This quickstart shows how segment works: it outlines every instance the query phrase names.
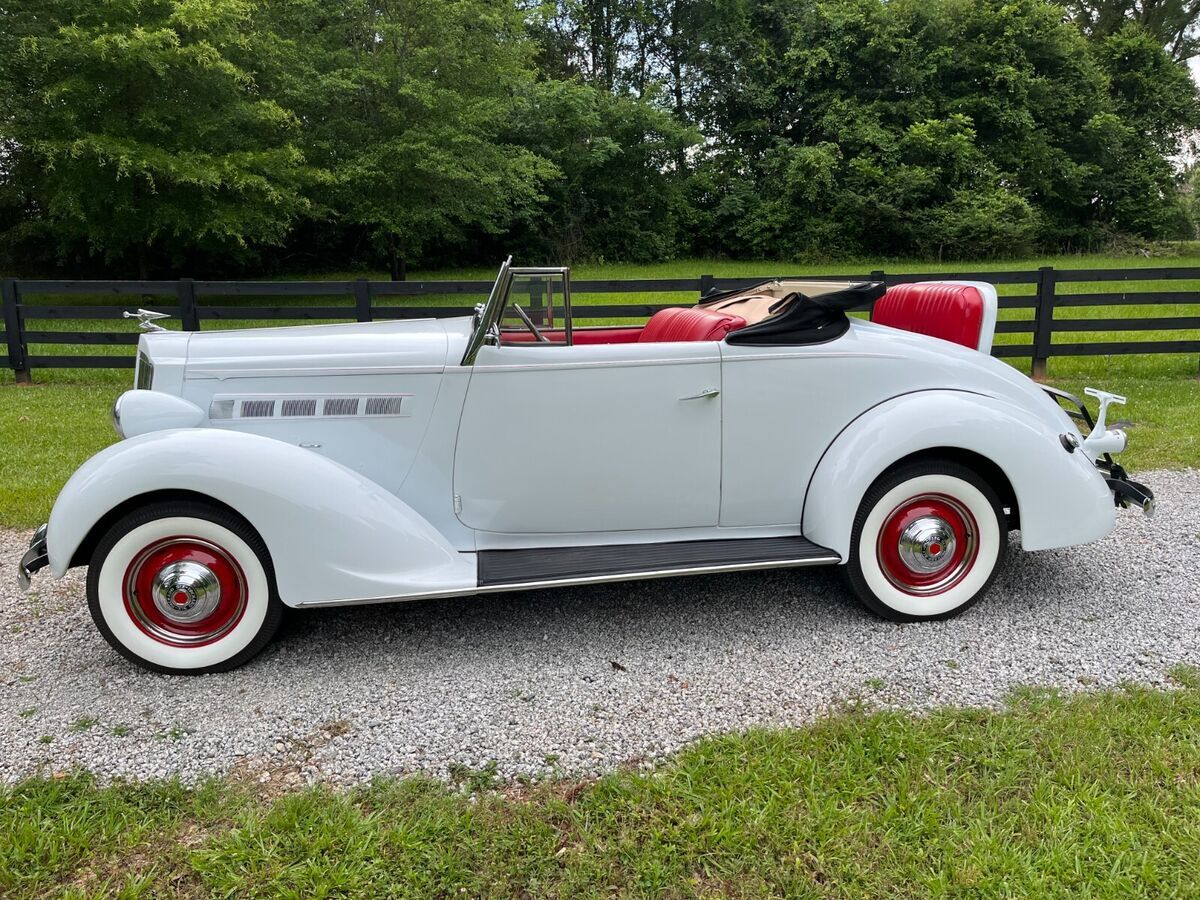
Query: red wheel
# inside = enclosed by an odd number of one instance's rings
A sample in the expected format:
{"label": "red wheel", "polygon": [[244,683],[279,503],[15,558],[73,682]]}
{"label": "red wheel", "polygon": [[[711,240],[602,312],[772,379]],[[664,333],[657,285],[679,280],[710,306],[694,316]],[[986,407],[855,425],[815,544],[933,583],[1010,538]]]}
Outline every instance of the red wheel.
{"label": "red wheel", "polygon": [[245,612],[247,595],[246,577],[232,555],[221,546],[195,537],[180,536],[168,538],[147,547],[131,562],[126,573],[123,595],[127,612],[141,630],[154,639],[172,646],[201,646],[219,639],[236,626]]}
{"label": "red wheel", "polygon": [[944,618],[962,611],[978,599],[989,586],[1007,546],[1006,519],[999,500],[988,484],[966,467],[945,461],[931,461],[904,466],[881,477],[865,495],[855,521],[847,572],[852,586],[866,607],[885,617],[901,621]]}
{"label": "red wheel", "polygon": [[979,555],[979,527],[969,509],[952,497],[942,494],[928,494],[908,498],[888,515],[880,528],[876,551],[881,570],[892,585],[902,591],[916,596],[941,594],[960,583],[970,572]]}
{"label": "red wheel", "polygon": [[221,671],[238,666],[260,651],[278,627],[283,607],[275,593],[273,573],[265,546],[250,525],[224,510],[199,503],[164,503],[151,505],[120,520],[101,541],[94,552],[88,574],[89,608],[103,636],[124,656],[154,671],[189,673]]}

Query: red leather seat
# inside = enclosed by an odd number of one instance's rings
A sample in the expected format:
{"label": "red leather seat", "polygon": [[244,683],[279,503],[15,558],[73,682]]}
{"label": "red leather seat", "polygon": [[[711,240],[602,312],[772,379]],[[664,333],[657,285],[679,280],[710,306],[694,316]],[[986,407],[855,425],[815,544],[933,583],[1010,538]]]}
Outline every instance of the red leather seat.
{"label": "red leather seat", "polygon": [[730,332],[746,326],[746,320],[742,317],[697,307],[671,308],[660,310],[651,317],[642,331],[639,342],[671,342],[720,341]]}
{"label": "red leather seat", "polygon": [[871,316],[872,322],[941,339],[986,352],[990,349],[995,320],[995,297],[985,297],[985,291],[973,284],[942,282],[928,282],[897,285],[888,289],[875,305]]}
{"label": "red leather seat", "polygon": [[[643,329],[637,326],[621,327],[577,328],[573,330],[572,344],[577,345],[590,345],[638,342]],[[536,343],[537,339],[531,332],[523,331],[505,331],[502,336],[502,344]],[[544,329],[540,331],[551,343],[565,344],[565,331],[561,329]]]}

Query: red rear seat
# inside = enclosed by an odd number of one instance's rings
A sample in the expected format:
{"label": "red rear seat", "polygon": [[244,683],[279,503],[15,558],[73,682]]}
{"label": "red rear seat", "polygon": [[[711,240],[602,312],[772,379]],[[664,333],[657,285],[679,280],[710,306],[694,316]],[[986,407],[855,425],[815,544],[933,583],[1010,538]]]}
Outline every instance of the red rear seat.
{"label": "red rear seat", "polygon": [[742,317],[697,307],[663,309],[654,314],[643,329],[639,342],[670,342],[715,341],[723,340],[729,332],[745,327],[747,323]]}
{"label": "red rear seat", "polygon": [[[974,349],[982,349],[982,332],[985,316],[984,299],[979,289],[971,285],[948,283],[913,283],[893,286],[876,302],[871,317],[873,322],[903,330],[942,339]],[[990,347],[990,333],[987,342]]]}

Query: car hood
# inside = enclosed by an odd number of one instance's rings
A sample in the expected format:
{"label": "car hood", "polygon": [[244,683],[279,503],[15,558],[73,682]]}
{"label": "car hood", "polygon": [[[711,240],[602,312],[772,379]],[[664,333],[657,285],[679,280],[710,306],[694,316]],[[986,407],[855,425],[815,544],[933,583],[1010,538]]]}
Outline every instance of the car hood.
{"label": "car hood", "polygon": [[[192,333],[188,338],[186,356],[186,377],[245,377],[294,374],[317,371],[344,374],[371,373],[404,370],[442,371],[448,361],[452,346],[457,349],[469,324],[467,319],[423,319],[371,323],[300,326]],[[153,340],[145,342],[153,355]]]}

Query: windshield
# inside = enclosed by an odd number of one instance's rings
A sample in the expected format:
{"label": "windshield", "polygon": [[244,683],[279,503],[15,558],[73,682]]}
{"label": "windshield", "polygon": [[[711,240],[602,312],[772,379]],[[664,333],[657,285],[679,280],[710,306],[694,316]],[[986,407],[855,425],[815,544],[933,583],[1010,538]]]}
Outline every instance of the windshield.
{"label": "windshield", "polygon": [[511,267],[511,256],[501,267],[487,301],[476,309],[475,327],[463,358],[463,365],[472,365],[483,344],[500,344],[502,333],[530,337],[538,344],[572,345],[573,341],[569,267]]}
{"label": "windshield", "polygon": [[510,278],[511,255],[501,265],[487,301],[476,307],[474,326],[475,327],[463,358],[462,365],[469,365],[473,363],[479,349],[498,320],[502,307],[507,295],[507,284]]}

